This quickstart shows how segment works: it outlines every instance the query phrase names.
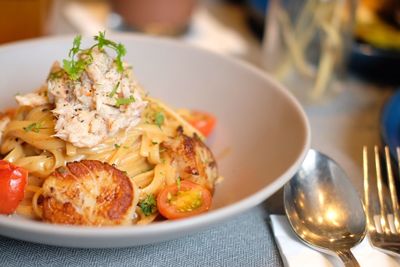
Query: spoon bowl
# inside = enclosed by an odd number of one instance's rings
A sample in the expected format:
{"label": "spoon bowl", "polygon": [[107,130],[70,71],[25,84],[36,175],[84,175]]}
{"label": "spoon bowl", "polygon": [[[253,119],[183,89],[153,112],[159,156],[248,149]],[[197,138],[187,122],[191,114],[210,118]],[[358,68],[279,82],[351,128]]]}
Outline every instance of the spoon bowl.
{"label": "spoon bowl", "polygon": [[344,262],[345,266],[359,266],[350,249],[360,242],[364,238],[366,231],[366,219],[363,207],[360,199],[355,189],[344,172],[337,163],[325,155],[317,151],[310,149],[302,165],[297,173],[284,187],[284,205],[287,216],[293,229],[300,239],[308,245],[320,251],[337,256]]}

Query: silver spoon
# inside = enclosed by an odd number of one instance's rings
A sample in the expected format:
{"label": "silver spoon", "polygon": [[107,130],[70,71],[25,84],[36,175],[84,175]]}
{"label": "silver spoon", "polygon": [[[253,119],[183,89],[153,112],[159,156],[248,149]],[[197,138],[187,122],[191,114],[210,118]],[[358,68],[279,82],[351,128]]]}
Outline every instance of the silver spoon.
{"label": "silver spoon", "polygon": [[284,205],[287,216],[293,229],[300,239],[308,245],[315,249],[329,254],[338,256],[346,266],[359,266],[358,262],[350,250],[364,238],[366,231],[366,219],[363,207],[360,198],[344,172],[334,161],[317,151],[311,149],[308,153],[300,169],[297,173],[284,187]]}

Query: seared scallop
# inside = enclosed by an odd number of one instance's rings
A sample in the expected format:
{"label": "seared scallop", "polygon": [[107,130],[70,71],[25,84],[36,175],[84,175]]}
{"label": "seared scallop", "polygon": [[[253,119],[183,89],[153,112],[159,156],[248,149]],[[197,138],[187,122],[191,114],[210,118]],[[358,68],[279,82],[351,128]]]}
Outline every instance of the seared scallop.
{"label": "seared scallop", "polygon": [[123,172],[108,164],[93,160],[83,160],[79,162],[68,163],[65,167],[58,168],[53,174],[48,177],[43,185],[43,220],[53,223],[63,224],[86,225],[100,226],[103,225],[130,225],[134,216],[135,208],[133,203],[134,195],[133,187],[130,180]]}
{"label": "seared scallop", "polygon": [[217,164],[213,155],[209,148],[203,143],[197,135],[190,137],[184,134],[181,127],[179,128],[177,137],[169,140],[162,143],[162,145],[165,150],[163,153],[163,157],[168,158],[171,163],[171,165],[176,171],[182,180],[189,180],[205,187],[212,191],[213,191],[215,183],[218,177],[218,173]]}

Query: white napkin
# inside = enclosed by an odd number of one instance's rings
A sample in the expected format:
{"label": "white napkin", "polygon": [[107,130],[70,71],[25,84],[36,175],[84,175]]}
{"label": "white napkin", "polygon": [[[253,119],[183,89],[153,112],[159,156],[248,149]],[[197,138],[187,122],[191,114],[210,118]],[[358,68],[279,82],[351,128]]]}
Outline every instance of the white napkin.
{"label": "white napkin", "polygon": [[[273,232],[285,266],[292,267],[301,267],[305,266],[310,267],[325,267],[342,266],[341,262],[335,257],[316,251],[304,244],[297,238],[285,216],[271,215],[271,219]],[[391,267],[400,266],[400,259],[388,255],[372,248],[366,237],[359,245],[352,249],[352,251],[362,267]]]}

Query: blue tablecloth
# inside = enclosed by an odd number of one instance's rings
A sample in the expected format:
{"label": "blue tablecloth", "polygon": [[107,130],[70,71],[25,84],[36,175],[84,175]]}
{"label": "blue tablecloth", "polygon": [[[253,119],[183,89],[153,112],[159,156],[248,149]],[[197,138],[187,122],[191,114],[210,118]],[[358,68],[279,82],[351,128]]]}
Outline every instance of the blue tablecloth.
{"label": "blue tablecloth", "polygon": [[142,266],[225,266],[233,267],[238,266],[282,266],[282,262],[267,221],[268,217],[263,206],[259,206],[235,218],[206,231],[176,240],[156,244],[130,248],[116,249],[78,249],[57,247],[37,244],[15,240],[0,236],[0,266],[14,267],[35,266]]}

